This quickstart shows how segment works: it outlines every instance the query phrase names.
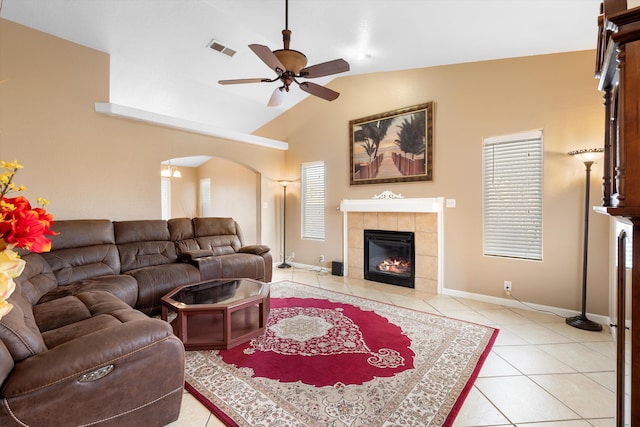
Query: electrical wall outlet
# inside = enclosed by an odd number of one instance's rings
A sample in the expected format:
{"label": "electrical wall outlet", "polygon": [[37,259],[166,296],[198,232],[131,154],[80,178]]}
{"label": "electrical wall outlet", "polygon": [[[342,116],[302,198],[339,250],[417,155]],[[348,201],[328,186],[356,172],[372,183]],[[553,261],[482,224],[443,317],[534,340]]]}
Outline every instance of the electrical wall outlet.
{"label": "electrical wall outlet", "polygon": [[511,295],[510,294],[512,290],[512,285],[511,281],[504,280],[504,290],[507,295]]}
{"label": "electrical wall outlet", "polygon": [[324,255],[320,255],[319,258],[319,262],[322,263],[326,260],[325,259]]}

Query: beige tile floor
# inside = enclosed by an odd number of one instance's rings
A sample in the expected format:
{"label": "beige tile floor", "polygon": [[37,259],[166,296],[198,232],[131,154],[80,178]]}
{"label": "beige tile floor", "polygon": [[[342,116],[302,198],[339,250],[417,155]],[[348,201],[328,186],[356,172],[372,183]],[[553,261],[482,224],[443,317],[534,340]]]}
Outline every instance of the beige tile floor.
{"label": "beige tile floor", "polygon": [[[496,327],[500,329],[499,336],[455,422],[455,427],[472,426],[600,427],[614,426],[615,350],[608,327],[604,332],[589,332],[576,329],[565,324],[564,319],[554,315],[522,309],[517,309],[460,298],[423,293],[410,289],[346,278],[295,268],[286,270],[274,269],[273,282],[289,280],[378,300],[388,303]],[[189,394],[185,392],[180,417],[171,427],[213,427],[224,425]]]}

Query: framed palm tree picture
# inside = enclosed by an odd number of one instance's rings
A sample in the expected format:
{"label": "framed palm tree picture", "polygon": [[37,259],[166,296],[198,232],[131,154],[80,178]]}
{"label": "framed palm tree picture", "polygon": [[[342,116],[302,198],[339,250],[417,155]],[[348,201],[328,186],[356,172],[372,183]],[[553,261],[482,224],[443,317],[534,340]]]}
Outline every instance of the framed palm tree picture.
{"label": "framed palm tree picture", "polygon": [[350,185],[414,181],[433,181],[433,102],[421,104],[350,121]]}

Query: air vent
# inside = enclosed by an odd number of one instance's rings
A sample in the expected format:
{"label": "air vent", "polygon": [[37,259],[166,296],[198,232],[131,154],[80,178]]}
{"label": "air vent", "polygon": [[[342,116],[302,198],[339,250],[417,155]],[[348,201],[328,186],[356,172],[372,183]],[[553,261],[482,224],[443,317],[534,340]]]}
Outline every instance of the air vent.
{"label": "air vent", "polygon": [[212,39],[210,43],[206,46],[213,50],[217,51],[226,55],[230,57],[232,57],[236,54],[236,50],[232,49],[227,46],[224,45],[218,41],[214,39]]}

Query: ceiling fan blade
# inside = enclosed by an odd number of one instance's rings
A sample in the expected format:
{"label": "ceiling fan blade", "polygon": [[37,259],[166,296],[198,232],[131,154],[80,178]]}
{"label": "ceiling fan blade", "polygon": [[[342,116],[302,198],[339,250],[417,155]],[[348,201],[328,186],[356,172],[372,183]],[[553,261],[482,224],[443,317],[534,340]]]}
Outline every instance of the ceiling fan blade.
{"label": "ceiling fan blade", "polygon": [[266,65],[280,75],[286,71],[285,67],[275,55],[267,46],[256,44],[252,44],[248,46]]}
{"label": "ceiling fan blade", "polygon": [[314,78],[340,73],[345,72],[350,70],[349,64],[344,60],[340,58],[335,60],[322,63],[314,65],[309,67],[303,68],[300,72],[300,77],[310,78]]}
{"label": "ceiling fan blade", "polygon": [[218,83],[222,85],[240,84],[251,83],[270,82],[271,80],[270,79],[260,78],[250,78],[246,79],[241,79],[223,80],[219,80]]}
{"label": "ceiling fan blade", "polygon": [[274,91],[267,105],[270,107],[275,106],[280,106],[284,98],[284,94],[285,92],[284,87],[277,87]]}
{"label": "ceiling fan blade", "polygon": [[299,84],[300,88],[304,91],[308,93],[326,100],[331,101],[335,100],[340,94],[330,89],[311,82],[304,82]]}

